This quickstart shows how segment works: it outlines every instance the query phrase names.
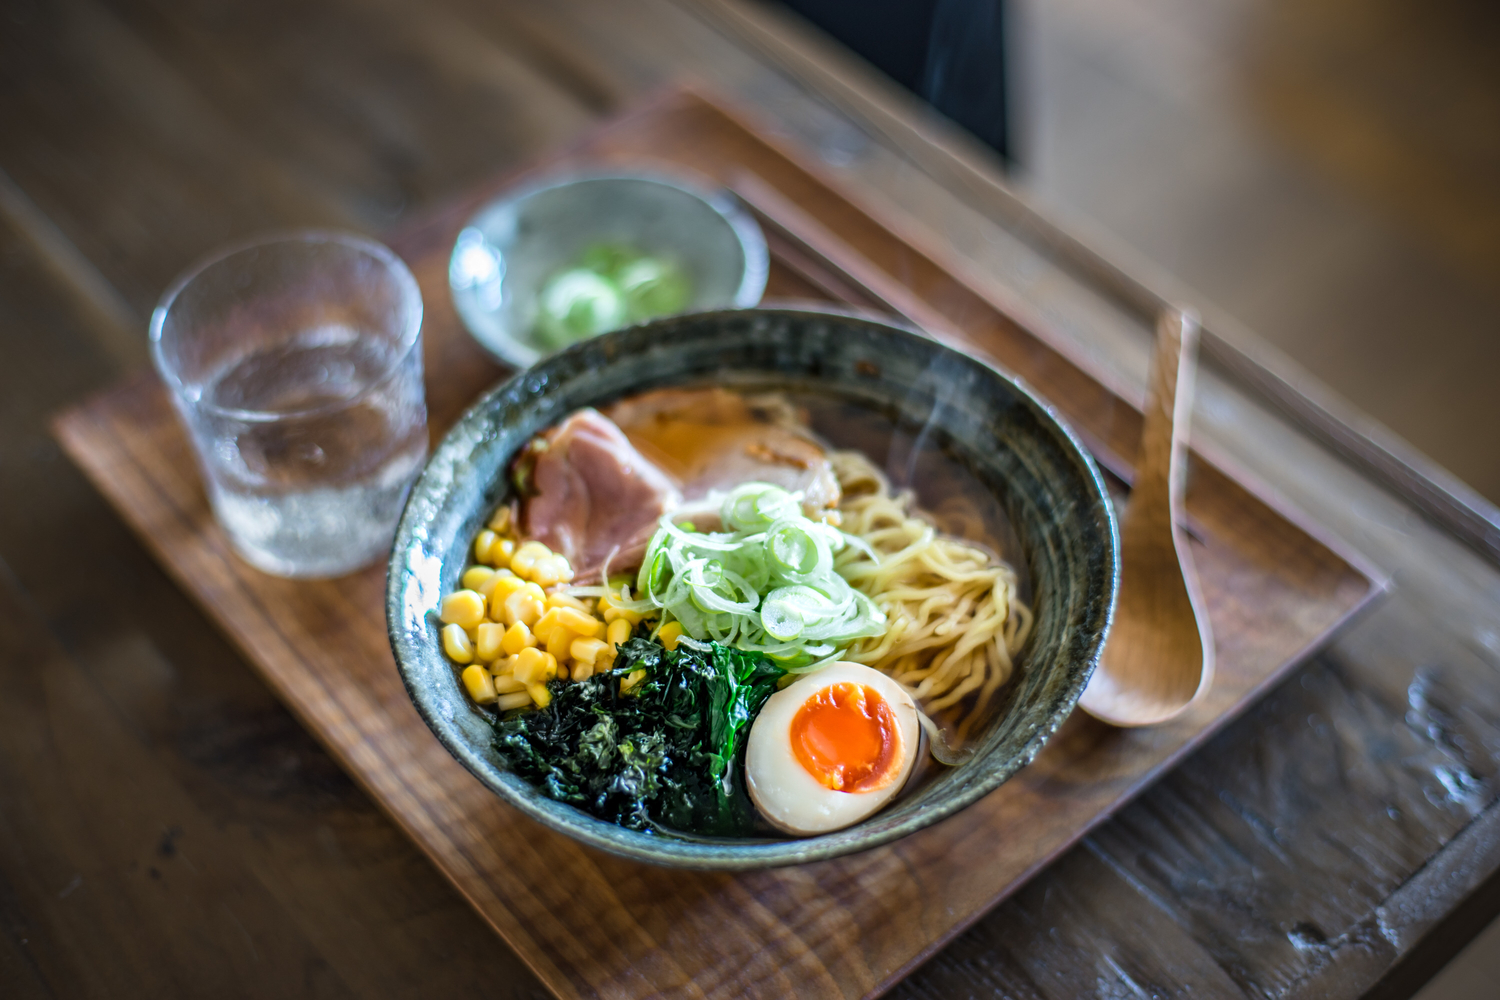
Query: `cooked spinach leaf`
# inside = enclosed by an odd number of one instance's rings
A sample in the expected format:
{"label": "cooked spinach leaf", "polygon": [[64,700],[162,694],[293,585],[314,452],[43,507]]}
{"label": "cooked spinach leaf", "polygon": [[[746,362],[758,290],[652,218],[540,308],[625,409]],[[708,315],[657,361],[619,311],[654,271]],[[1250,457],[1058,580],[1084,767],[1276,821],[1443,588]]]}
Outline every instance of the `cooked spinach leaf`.
{"label": "cooked spinach leaf", "polygon": [[[743,836],[753,831],[754,811],[743,782],[743,754],[750,724],[784,672],[761,654],[683,638],[673,652],[642,635],[623,643],[613,669],[581,682],[551,682],[552,703],[545,709],[510,712],[495,722],[495,746],[513,769],[552,798],[575,805],[603,819],[637,830],[670,829],[718,836]],[[620,680],[637,669],[646,671],[646,678],[625,694],[619,694]]]}

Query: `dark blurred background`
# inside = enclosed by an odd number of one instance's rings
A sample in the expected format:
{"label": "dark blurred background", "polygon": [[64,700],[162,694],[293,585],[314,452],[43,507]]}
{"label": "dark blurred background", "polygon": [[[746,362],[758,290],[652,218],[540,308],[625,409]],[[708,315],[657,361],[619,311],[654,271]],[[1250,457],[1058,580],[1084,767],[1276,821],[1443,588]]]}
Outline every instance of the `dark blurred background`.
{"label": "dark blurred background", "polygon": [[1036,202],[1129,244],[1294,357],[1301,364],[1489,498],[1500,502],[1500,125],[1500,3],[1467,0],[785,0],[793,8],[990,145]]}
{"label": "dark blurred background", "polygon": [[787,0],[787,5],[985,142],[1009,163],[1011,159],[1011,117],[1009,111],[1010,62],[1008,58],[1006,0]]}

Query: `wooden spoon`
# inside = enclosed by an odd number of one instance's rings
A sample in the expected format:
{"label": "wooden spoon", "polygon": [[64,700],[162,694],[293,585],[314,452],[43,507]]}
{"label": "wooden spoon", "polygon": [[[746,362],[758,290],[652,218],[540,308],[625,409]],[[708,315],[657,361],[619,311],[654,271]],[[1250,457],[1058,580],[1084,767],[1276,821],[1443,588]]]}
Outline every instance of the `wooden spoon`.
{"label": "wooden spoon", "polygon": [[1214,644],[1187,540],[1180,526],[1198,330],[1196,316],[1170,308],[1160,317],[1135,478],[1121,528],[1120,585],[1113,623],[1099,664],[1079,702],[1087,712],[1106,722],[1123,727],[1154,725],[1176,716],[1212,685]]}

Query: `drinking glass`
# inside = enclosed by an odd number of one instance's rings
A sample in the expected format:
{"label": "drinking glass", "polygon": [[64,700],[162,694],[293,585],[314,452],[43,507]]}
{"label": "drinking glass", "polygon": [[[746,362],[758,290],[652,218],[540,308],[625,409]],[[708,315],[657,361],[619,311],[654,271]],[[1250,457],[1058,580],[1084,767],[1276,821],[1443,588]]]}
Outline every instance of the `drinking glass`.
{"label": "drinking glass", "polygon": [[353,234],[301,231],[234,247],[202,263],[177,280],[154,311],[150,333],[153,358],[192,441],[215,516],[240,555],[262,571],[289,577],[336,576],[366,565],[386,553],[410,485],[426,458],[427,438],[421,343],[422,304],[416,281],[405,264],[384,246]]}

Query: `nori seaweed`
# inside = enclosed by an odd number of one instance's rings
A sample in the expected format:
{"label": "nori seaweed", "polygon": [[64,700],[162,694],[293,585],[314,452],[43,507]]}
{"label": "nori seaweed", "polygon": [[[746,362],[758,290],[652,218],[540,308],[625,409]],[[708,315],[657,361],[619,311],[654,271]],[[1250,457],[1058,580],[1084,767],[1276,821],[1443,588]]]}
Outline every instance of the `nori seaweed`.
{"label": "nori seaweed", "polygon": [[[553,697],[547,709],[524,709],[505,714],[495,722],[495,748],[515,771],[554,799],[574,805],[602,819],[642,832],[664,829],[711,836],[747,836],[754,831],[755,811],[743,784],[743,757],[749,726],[784,672],[762,655],[712,643],[681,639],[675,652],[642,635],[623,643],[613,668],[582,682],[554,681],[548,685]],[[637,669],[646,669],[646,678],[626,695],[619,694],[619,680]]]}

